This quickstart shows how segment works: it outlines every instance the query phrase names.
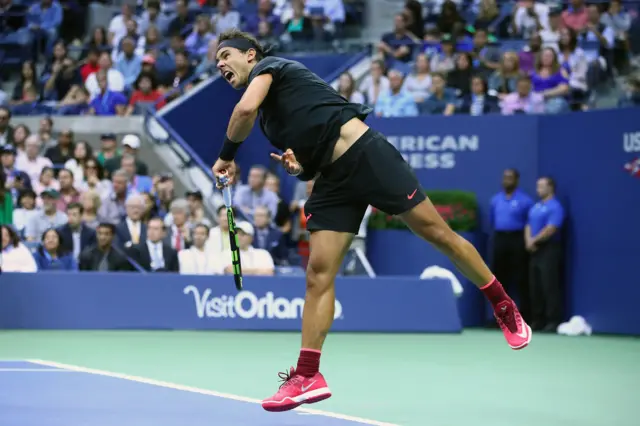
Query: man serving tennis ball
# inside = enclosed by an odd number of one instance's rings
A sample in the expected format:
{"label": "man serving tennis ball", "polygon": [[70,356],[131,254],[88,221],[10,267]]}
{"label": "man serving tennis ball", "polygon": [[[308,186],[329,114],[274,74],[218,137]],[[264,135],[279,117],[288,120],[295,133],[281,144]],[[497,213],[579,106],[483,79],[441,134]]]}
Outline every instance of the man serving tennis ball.
{"label": "man serving tennis ball", "polygon": [[216,178],[227,174],[232,184],[235,177],[234,157],[242,142],[249,136],[259,112],[261,129],[272,145],[285,153],[271,156],[282,162],[287,172],[304,180],[316,179],[312,193],[305,205],[311,250],[307,271],[307,289],[302,324],[302,346],[296,368],[280,375],[284,382],[276,394],[262,402],[263,409],[270,411],[284,411],[330,398],[331,392],[319,369],[321,350],[334,318],[335,298],[334,281],[344,257],[369,205],[402,218],[411,230],[447,255],[463,274],[478,286],[492,304],[495,316],[511,349],[523,349],[531,341],[531,329],[524,321],[516,306],[471,244],[450,229],[427,198],[413,171],[400,154],[380,133],[368,127],[363,121],[372,110],[362,105],[350,103],[317,76],[298,62],[268,56],[254,37],[236,30],[231,30],[220,35],[217,55],[218,67],[223,77],[236,89],[247,88],[231,116],[222,150],[213,168]]}

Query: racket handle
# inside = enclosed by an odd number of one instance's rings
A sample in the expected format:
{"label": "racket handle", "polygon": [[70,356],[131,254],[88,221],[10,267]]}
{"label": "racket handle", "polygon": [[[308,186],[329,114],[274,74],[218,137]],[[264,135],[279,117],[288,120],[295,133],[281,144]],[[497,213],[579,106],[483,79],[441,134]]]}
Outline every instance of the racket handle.
{"label": "racket handle", "polygon": [[232,204],[231,194],[231,190],[229,186],[227,185],[229,180],[226,176],[222,176],[219,178],[219,182],[223,185],[223,189],[222,190],[224,203],[226,207],[230,207]]}

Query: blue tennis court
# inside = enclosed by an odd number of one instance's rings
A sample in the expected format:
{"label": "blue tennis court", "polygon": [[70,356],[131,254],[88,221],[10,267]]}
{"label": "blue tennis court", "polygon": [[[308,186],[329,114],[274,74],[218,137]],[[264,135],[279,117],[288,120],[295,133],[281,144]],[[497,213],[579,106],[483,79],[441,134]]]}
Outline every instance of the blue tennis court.
{"label": "blue tennis court", "polygon": [[302,408],[284,413],[269,413],[264,411],[256,400],[132,376],[37,360],[0,361],[0,425],[23,426],[183,426],[240,425],[263,426],[350,426],[367,424],[383,426],[389,424]]}

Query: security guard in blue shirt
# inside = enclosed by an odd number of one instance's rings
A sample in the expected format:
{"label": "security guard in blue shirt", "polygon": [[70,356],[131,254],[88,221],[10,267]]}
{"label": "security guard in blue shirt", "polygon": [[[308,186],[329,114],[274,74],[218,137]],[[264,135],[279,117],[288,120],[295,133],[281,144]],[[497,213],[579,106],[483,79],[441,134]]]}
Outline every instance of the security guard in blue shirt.
{"label": "security guard in blue shirt", "polygon": [[528,320],[531,311],[530,292],[528,281],[528,254],[525,248],[524,231],[530,209],[534,203],[531,197],[519,188],[519,172],[515,169],[506,169],[503,174],[502,184],[503,190],[491,198],[490,219],[493,235],[493,270],[497,278],[508,288],[515,285],[519,299],[518,305],[525,320]]}
{"label": "security guard in blue shirt", "polygon": [[540,199],[529,212],[525,235],[526,248],[531,253],[530,270],[530,277],[532,312],[532,329],[555,332],[563,318],[561,280],[561,270],[562,250],[560,233],[565,217],[565,213],[563,207],[555,197],[555,181],[549,177],[541,177],[537,183],[537,192]]}

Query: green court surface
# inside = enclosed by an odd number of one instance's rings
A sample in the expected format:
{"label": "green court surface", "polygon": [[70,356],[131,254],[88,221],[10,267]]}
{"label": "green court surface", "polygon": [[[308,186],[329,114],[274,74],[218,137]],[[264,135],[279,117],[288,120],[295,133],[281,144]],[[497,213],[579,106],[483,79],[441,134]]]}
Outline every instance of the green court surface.
{"label": "green court surface", "polygon": [[[329,336],[322,359],[321,368],[333,392],[333,398],[307,408],[359,417],[393,425],[442,426],[640,426],[640,339],[617,337],[583,337],[575,338],[535,334],[529,347],[521,351],[511,351],[498,331],[467,331],[461,335],[333,334]],[[299,347],[299,333],[279,333],[152,331],[0,331],[0,358],[7,360],[38,359],[161,381],[255,399],[271,396],[277,389],[277,373],[295,364]],[[216,423],[212,412],[212,426],[230,426]]]}

